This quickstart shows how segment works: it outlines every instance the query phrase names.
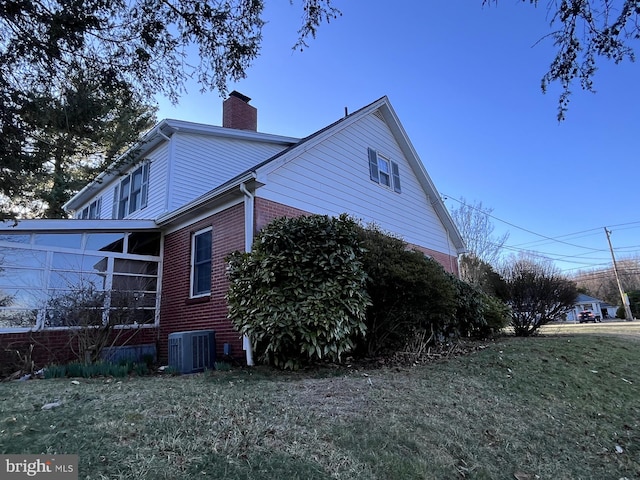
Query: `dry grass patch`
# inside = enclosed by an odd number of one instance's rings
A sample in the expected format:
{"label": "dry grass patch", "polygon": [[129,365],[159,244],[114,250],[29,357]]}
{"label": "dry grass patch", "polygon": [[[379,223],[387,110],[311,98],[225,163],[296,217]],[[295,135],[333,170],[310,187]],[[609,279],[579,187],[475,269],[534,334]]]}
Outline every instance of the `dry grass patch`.
{"label": "dry grass patch", "polygon": [[542,335],[579,335],[583,334],[607,336],[618,336],[633,340],[640,340],[640,322],[636,321],[629,322],[623,321],[606,321],[599,323],[586,323],[582,324],[576,323],[553,323],[543,326],[540,331]]}
{"label": "dry grass patch", "polygon": [[[638,345],[622,339],[586,336],[508,339],[488,344],[473,353],[411,368],[319,370],[311,372],[283,373],[261,368],[214,372],[195,376],[131,378],[121,382],[108,379],[81,380],[77,386],[66,380],[0,383],[0,453],[79,453],[81,479],[138,479],[223,478],[232,479],[338,479],[441,478],[513,479],[515,474],[557,479],[640,478],[640,377],[636,366],[640,364]],[[41,411],[42,404],[59,399],[63,406],[49,411]]]}

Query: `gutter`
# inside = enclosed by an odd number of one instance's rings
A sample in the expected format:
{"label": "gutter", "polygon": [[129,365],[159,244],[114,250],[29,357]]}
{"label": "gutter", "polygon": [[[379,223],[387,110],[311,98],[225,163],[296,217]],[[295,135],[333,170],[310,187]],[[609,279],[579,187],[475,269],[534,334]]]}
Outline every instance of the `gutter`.
{"label": "gutter", "polygon": [[[244,212],[245,224],[244,228],[245,232],[245,252],[249,253],[252,249],[254,226],[254,203],[255,195],[248,190],[244,182],[241,182],[239,186],[240,191],[244,194]],[[254,366],[252,346],[250,338],[245,334],[243,337],[243,348],[246,353],[246,361],[248,366]]]}

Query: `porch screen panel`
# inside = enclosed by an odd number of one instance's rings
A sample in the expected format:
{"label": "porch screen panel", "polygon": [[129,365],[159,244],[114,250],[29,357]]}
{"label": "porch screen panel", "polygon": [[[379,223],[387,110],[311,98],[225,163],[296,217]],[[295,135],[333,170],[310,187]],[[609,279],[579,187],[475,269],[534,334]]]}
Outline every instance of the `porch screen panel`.
{"label": "porch screen panel", "polygon": [[[159,263],[159,256],[124,253],[123,248],[128,242],[129,232],[99,233],[22,233],[14,235],[8,234],[0,235],[0,329],[64,327],[101,324],[107,321],[117,325],[147,324],[155,322],[156,318]],[[145,245],[145,251],[159,251],[160,235],[156,232],[150,232],[147,238],[144,233],[136,233],[135,245]]]}

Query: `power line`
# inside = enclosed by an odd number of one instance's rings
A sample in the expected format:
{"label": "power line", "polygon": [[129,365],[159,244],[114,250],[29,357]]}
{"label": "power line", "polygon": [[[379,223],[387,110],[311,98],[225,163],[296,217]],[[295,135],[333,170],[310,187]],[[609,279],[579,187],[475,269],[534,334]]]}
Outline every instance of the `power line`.
{"label": "power line", "polygon": [[[593,236],[597,236],[601,235],[601,231],[602,227],[599,227],[590,229],[572,233],[562,235],[554,237],[554,241],[559,238],[573,237],[580,234],[582,236],[574,238],[584,238]],[[635,229],[640,228],[640,221],[638,222],[629,222],[621,224],[612,225],[608,225],[606,228],[610,229],[615,227],[617,231],[621,231]],[[520,244],[514,245],[516,246],[535,245],[533,244],[541,245],[548,244],[541,240],[534,240],[536,241],[527,242]],[[636,225],[636,226],[624,228],[617,228],[621,226],[627,226],[630,225]],[[622,247],[616,247],[616,250],[620,250]],[[582,235],[584,233],[589,233],[589,235]]]}
{"label": "power line", "polygon": [[551,237],[535,232],[531,230],[514,224],[505,220],[499,218],[485,211],[479,209],[460,200],[458,200],[448,195],[442,194],[447,198],[456,201],[462,205],[471,208],[484,214],[493,219],[510,226],[531,234],[538,236],[547,240],[553,241],[577,248],[581,248],[587,250],[592,250],[597,251],[597,249],[593,249],[589,247],[586,247],[569,243],[557,239],[568,235],[564,235],[560,237]]}
{"label": "power line", "polygon": [[[588,255],[592,253],[602,253],[608,250],[604,248],[596,248],[580,245],[562,240],[569,238],[584,238],[597,235],[603,227],[592,228],[575,232],[552,237],[534,231],[497,217],[486,211],[469,204],[450,195],[443,194],[443,200],[451,199],[468,208],[470,208],[485,215],[490,218],[509,226],[530,234],[541,238],[542,239],[513,245],[500,245],[501,248],[511,251],[527,253],[555,261],[578,264],[585,268],[592,268],[604,265],[608,265],[608,263],[599,263],[579,262],[571,259],[579,259],[584,255]],[[529,246],[529,247],[546,245],[551,244],[560,244],[587,251],[583,253],[572,255],[566,255],[548,252],[534,251],[522,247]],[[640,228],[640,221],[635,221],[611,225],[605,228],[615,228],[619,231]],[[618,247],[614,250],[618,252],[632,252],[640,249],[640,245],[632,245],[630,246]],[[607,258],[584,258],[584,260],[598,262]],[[562,271],[575,270],[582,267],[562,269]]]}

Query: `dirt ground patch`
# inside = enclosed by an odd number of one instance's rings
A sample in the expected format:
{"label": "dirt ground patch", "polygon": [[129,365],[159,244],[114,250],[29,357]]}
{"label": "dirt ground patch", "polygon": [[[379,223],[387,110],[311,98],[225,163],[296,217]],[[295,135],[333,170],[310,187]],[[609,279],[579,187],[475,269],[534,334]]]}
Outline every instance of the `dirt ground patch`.
{"label": "dirt ground patch", "polygon": [[320,417],[353,417],[367,410],[370,386],[368,374],[359,374],[355,372],[351,375],[326,379],[305,379],[289,386],[283,395],[283,401],[302,409],[314,413]]}

